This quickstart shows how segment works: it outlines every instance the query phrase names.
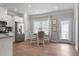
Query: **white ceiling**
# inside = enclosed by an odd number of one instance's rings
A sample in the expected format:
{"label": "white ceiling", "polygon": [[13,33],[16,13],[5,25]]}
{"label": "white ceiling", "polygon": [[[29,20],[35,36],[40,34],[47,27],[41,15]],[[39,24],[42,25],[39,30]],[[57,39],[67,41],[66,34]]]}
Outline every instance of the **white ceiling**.
{"label": "white ceiling", "polygon": [[[36,14],[40,14],[49,12],[58,10],[62,10],[74,8],[74,4],[72,3],[1,3],[0,6],[4,7],[10,10],[15,11],[16,9],[16,12],[21,13],[25,13],[26,10],[27,12],[27,13],[31,15]],[[31,7],[28,7],[28,5],[31,5]]]}

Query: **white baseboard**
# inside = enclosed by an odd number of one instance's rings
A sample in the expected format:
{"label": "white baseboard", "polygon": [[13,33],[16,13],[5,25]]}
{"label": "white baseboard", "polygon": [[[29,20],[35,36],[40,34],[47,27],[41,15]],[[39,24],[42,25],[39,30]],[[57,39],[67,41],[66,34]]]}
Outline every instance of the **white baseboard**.
{"label": "white baseboard", "polygon": [[66,40],[51,40],[51,42],[55,42],[62,43],[66,43],[75,44],[73,42]]}

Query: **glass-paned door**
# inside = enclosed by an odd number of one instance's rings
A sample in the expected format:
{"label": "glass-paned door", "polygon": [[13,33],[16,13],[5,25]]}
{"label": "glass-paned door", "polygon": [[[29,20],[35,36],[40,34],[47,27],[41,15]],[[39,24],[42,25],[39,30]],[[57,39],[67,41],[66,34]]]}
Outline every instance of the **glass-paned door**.
{"label": "glass-paned door", "polygon": [[62,20],[60,23],[60,39],[61,39],[65,40],[63,39],[68,40],[72,37],[69,36],[71,35],[70,30],[70,21],[68,20]]}

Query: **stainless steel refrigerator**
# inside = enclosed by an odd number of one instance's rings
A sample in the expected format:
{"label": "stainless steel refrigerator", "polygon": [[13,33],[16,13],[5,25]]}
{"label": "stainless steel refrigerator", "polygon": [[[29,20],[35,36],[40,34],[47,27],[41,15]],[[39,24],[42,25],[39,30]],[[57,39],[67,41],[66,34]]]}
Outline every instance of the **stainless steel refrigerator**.
{"label": "stainless steel refrigerator", "polygon": [[20,42],[24,41],[25,37],[24,30],[24,24],[19,22],[15,22],[15,42]]}

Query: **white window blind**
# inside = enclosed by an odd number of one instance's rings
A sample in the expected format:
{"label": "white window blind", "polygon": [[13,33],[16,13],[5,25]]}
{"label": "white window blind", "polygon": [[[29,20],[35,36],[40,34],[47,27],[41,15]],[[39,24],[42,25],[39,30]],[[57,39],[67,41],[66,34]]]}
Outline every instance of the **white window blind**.
{"label": "white window blind", "polygon": [[[43,19],[39,19],[39,20],[34,20],[34,33],[37,33],[38,31],[44,31],[46,35],[48,35],[48,29],[49,29],[49,20],[47,20],[48,18],[46,18],[44,19],[44,18]],[[45,19],[46,19],[46,20]]]}

